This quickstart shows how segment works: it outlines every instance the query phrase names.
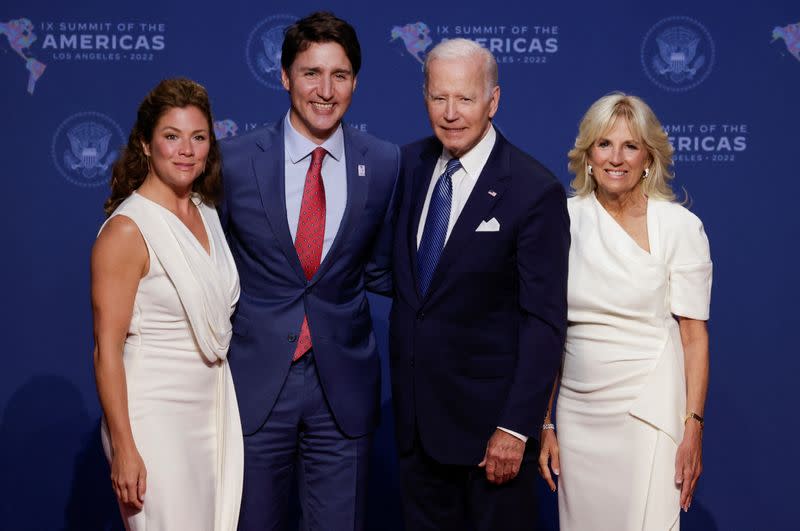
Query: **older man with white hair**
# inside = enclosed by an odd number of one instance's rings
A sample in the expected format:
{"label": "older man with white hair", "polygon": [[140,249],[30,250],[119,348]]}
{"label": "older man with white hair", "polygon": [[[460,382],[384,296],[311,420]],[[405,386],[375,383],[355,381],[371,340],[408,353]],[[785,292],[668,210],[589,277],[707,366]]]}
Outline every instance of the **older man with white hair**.
{"label": "older man with white hair", "polygon": [[535,480],[539,437],[551,387],[559,367],[566,326],[566,290],[569,225],[564,188],[544,166],[509,143],[491,124],[500,99],[496,61],[489,51],[470,40],[456,39],[441,42],[426,56],[424,97],[434,135],[403,148],[402,199],[397,219],[393,259],[395,297],[390,332],[392,383],[405,519],[408,530],[532,530],[536,524]]}

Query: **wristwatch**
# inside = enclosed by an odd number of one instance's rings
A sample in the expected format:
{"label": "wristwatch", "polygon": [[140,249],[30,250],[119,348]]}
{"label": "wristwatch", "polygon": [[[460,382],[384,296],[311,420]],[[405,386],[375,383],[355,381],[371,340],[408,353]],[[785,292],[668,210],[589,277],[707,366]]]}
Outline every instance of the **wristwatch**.
{"label": "wristwatch", "polygon": [[684,424],[690,419],[694,419],[699,422],[701,429],[704,427],[704,418],[694,412],[687,412],[687,413],[684,418]]}

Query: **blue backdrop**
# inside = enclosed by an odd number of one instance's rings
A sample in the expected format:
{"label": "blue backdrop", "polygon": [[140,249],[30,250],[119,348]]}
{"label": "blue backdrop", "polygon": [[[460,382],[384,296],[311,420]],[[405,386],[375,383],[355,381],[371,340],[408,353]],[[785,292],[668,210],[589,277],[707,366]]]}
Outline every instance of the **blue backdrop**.
{"label": "blue backdrop", "polygon": [[[592,101],[614,89],[644,96],[664,123],[676,148],[676,186],[686,188],[710,238],[715,270],[711,317],[711,382],[706,413],[704,471],[692,509],[682,522],[687,530],[796,529],[793,491],[800,469],[793,454],[798,434],[795,387],[799,368],[794,302],[800,299],[796,269],[799,229],[796,189],[800,112],[800,6],[796,1],[732,2],[541,2],[371,1],[155,2],[5,0],[0,8],[1,154],[7,194],[2,209],[2,337],[5,343],[0,382],[0,528],[12,530],[96,530],[121,528],[98,438],[99,407],[93,381],[88,256],[103,213],[111,162],[126,139],[142,96],[162,78],[184,74],[203,83],[212,95],[218,136],[234,135],[282,117],[289,100],[278,84],[277,56],[283,27],[293,19],[320,8],[331,9],[357,27],[365,60],[347,122],[400,145],[429,133],[421,94],[421,59],[427,49],[444,38],[462,36],[479,40],[498,55],[502,92],[496,124],[509,139],[544,162],[567,184],[566,157],[582,114]],[[384,417],[376,440],[370,489],[370,529],[400,529],[389,392],[384,390]],[[373,299],[374,321],[385,354],[388,299]],[[541,489],[544,529],[557,529],[554,496]]]}

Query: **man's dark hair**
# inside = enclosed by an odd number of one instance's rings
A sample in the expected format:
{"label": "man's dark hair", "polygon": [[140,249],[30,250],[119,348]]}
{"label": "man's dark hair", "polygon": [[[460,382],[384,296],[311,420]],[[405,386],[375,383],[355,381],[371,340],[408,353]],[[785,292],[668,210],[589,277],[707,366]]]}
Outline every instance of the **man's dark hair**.
{"label": "man's dark hair", "polygon": [[297,55],[309,48],[311,44],[316,43],[334,42],[342,46],[351,64],[354,76],[358,74],[361,64],[361,48],[354,28],[348,23],[329,12],[317,11],[301,19],[286,29],[282,47],[281,62],[282,68],[288,73]]}

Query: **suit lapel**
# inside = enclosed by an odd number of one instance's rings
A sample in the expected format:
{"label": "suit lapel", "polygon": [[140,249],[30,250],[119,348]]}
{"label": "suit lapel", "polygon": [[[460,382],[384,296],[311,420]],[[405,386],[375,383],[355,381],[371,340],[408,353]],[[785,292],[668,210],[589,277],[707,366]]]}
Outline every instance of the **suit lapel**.
{"label": "suit lapel", "polygon": [[[348,125],[342,124],[343,129],[345,152],[347,197],[345,209],[339,228],[330,248],[313,278],[312,282],[324,275],[335,261],[338,254],[346,243],[347,235],[353,231],[357,221],[363,212],[369,188],[370,168],[366,161],[366,155],[368,148],[357,140],[349,130]],[[359,175],[359,166],[363,168],[365,175]]]}
{"label": "suit lapel", "polygon": [[412,185],[413,210],[407,227],[408,249],[417,298],[422,299],[419,287],[417,252],[417,235],[422,211],[432,175],[438,159],[441,154],[442,146],[438,141],[432,140],[420,154],[420,160],[414,171]]}
{"label": "suit lapel", "polygon": [[274,235],[288,262],[297,275],[305,281],[305,276],[290,233],[285,202],[285,155],[283,137],[283,121],[279,121],[280,125],[274,128],[271,133],[267,133],[256,141],[262,152],[253,157],[253,165],[262,205]]}
{"label": "suit lapel", "polygon": [[438,285],[442,283],[444,276],[453,263],[465,252],[470,252],[469,245],[479,224],[483,221],[490,219],[492,210],[502,196],[507,186],[510,176],[508,154],[505,148],[506,141],[498,133],[495,145],[465,205],[456,222],[444,248],[436,269],[433,276],[428,294],[434,293]]}

